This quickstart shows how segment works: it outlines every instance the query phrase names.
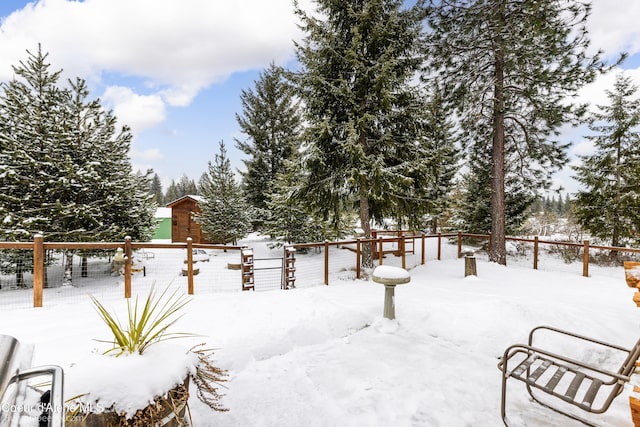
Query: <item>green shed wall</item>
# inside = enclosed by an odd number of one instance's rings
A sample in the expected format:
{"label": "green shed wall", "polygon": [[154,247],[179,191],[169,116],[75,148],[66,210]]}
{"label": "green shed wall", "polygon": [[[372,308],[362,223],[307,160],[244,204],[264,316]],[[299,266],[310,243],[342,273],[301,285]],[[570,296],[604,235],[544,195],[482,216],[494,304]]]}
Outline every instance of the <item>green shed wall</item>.
{"label": "green shed wall", "polygon": [[156,230],[153,236],[153,239],[166,239],[170,240],[172,238],[171,231],[172,233],[171,226],[171,218],[159,218],[160,221]]}

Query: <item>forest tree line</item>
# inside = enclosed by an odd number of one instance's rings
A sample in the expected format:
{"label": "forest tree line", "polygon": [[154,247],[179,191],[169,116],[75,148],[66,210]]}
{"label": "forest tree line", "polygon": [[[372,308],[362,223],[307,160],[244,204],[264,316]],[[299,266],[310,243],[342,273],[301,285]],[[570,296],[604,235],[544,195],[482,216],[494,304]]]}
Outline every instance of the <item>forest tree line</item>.
{"label": "forest tree line", "polygon": [[[360,2],[315,1],[317,15],[294,6],[304,38],[294,43],[297,61],[295,70],[272,65],[263,70],[253,87],[241,91],[242,110],[235,115],[243,136],[232,142],[246,155],[239,183],[231,167],[224,141],[217,141],[214,157],[197,183],[184,176],[163,191],[159,177],[152,172],[133,174],[127,157],[131,136],[127,126],[117,130],[112,112],[102,110],[98,100],[90,100],[83,80],[58,85],[59,72],[51,72],[40,49],[14,68],[16,79],[1,86],[0,101],[1,188],[0,203],[0,228],[3,240],[21,240],[37,232],[67,240],[121,239],[124,232],[142,240],[150,236],[153,207],[195,192],[205,198],[200,219],[204,232],[222,242],[234,241],[255,229],[286,243],[339,238],[357,227],[368,238],[372,226],[384,225],[430,231],[451,229],[492,235],[490,261],[506,264],[505,235],[515,234],[551,185],[552,174],[568,165],[568,141],[559,140],[560,126],[588,124],[595,149],[574,171],[584,189],[571,198],[572,215],[592,235],[616,245],[637,244],[640,227],[640,147],[637,129],[640,112],[635,86],[622,74],[608,93],[609,103],[590,113],[586,106],[572,101],[578,90],[620,62],[605,64],[602,52],[592,50],[586,27],[591,5],[580,1],[548,0],[521,2],[506,0],[418,0],[411,7],[398,0],[367,0]],[[372,266],[369,248],[364,247],[363,266]]]}
{"label": "forest tree line", "polygon": [[[590,15],[589,3],[548,0],[533,2],[456,0],[449,2],[419,1],[410,8],[401,1],[366,1],[355,4],[320,0],[316,2],[321,18],[296,9],[305,37],[295,44],[299,68],[291,71],[271,64],[241,96],[243,110],[236,117],[245,138],[234,140],[236,147],[246,154],[240,187],[250,207],[253,227],[283,241],[298,242],[340,237],[357,226],[368,236],[371,225],[386,225],[429,231],[450,230],[492,234],[491,260],[505,264],[504,235],[518,233],[528,216],[541,210],[571,217],[592,236],[614,246],[638,244],[640,227],[640,147],[637,128],[640,113],[636,87],[622,73],[607,94],[609,103],[590,113],[586,105],[570,102],[578,90],[623,60],[606,65],[600,51],[590,55],[590,41],[584,26]],[[559,140],[560,126],[587,124],[596,152],[582,157],[574,172],[583,189],[568,200],[548,198],[553,173],[567,166],[569,141]],[[166,191],[185,186],[186,176]]]}

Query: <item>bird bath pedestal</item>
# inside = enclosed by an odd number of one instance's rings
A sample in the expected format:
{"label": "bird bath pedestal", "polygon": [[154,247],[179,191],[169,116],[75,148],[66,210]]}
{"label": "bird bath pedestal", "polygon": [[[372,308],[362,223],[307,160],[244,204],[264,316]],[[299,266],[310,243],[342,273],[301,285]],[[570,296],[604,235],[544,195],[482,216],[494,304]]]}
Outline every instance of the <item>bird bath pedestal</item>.
{"label": "bird bath pedestal", "polygon": [[395,286],[402,284],[409,283],[411,279],[409,273],[404,268],[383,265],[376,267],[372,275],[372,278],[374,282],[382,284],[385,286],[385,295],[383,316],[388,319],[395,320],[395,303],[394,298]]}

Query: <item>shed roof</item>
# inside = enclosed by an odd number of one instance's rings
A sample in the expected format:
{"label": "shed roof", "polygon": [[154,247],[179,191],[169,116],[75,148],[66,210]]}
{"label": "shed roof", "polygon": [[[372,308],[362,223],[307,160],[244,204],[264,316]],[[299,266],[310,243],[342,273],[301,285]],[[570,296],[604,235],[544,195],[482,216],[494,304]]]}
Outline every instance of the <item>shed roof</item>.
{"label": "shed roof", "polygon": [[173,206],[182,202],[185,200],[190,199],[196,202],[196,203],[200,203],[204,201],[204,197],[197,195],[185,195],[167,204],[166,207],[169,208],[173,207]]}

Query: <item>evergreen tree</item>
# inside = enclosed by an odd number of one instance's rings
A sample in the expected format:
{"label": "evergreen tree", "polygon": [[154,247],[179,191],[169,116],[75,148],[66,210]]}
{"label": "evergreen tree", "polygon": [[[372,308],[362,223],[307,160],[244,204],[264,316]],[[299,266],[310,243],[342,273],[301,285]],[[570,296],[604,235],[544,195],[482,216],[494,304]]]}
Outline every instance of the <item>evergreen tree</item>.
{"label": "evergreen tree", "polygon": [[[248,137],[244,141],[236,139],[236,147],[249,156],[244,162],[246,170],[243,174],[243,189],[248,202],[259,212],[268,210],[266,199],[279,173],[284,173],[284,163],[298,148],[302,121],[298,104],[295,100],[293,87],[285,80],[283,69],[272,64],[262,72],[255,84],[255,89],[242,90],[241,99],[243,110],[242,115],[236,114],[236,119],[242,131]],[[267,211],[262,216],[269,216]]]}
{"label": "evergreen tree", "polygon": [[[346,210],[357,209],[365,237],[371,237],[371,220],[381,220],[388,215],[396,218],[408,214],[401,210],[402,200],[410,200],[418,183],[427,175],[422,144],[416,143],[422,134],[421,117],[423,106],[418,90],[410,84],[422,61],[420,52],[423,13],[422,0],[407,10],[401,0],[367,0],[356,2],[339,2],[328,0],[316,0],[317,13],[312,16],[297,8],[296,12],[302,21],[301,27],[307,36],[296,47],[301,70],[293,77],[305,106],[306,119],[309,125],[304,134],[306,175],[303,188],[310,208],[337,223]],[[362,262],[365,267],[372,267],[371,246],[364,244]]]}
{"label": "evergreen tree", "polygon": [[589,129],[595,134],[585,137],[594,142],[596,150],[593,154],[581,157],[583,163],[575,168],[577,174],[576,178],[585,188],[577,193],[574,202],[576,220],[594,236],[609,241],[612,246],[621,246],[625,244],[637,244],[640,240],[640,100],[635,97],[638,88],[632,84],[629,77],[617,76],[613,91],[606,91],[610,104],[598,107],[600,112],[591,114]]}
{"label": "evergreen tree", "polygon": [[[598,70],[602,69],[599,53],[592,57],[587,54],[589,39],[584,26],[591,7],[584,2],[556,0],[522,1],[496,0],[431,0],[428,9],[430,31],[428,43],[429,72],[443,81],[445,91],[460,117],[466,149],[483,151],[490,146],[490,163],[487,173],[490,177],[491,229],[492,243],[489,260],[506,265],[506,190],[509,179],[516,187],[529,191],[525,196],[531,200],[538,189],[549,185],[551,174],[566,163],[566,145],[555,140],[559,127],[581,115],[585,108],[567,102],[568,98],[586,83],[593,81]],[[507,173],[507,165],[514,165],[518,173],[510,177]]]}
{"label": "evergreen tree", "polygon": [[301,177],[304,172],[298,154],[294,152],[289,160],[284,161],[284,172],[277,175],[270,193],[268,194],[266,202],[269,215],[264,224],[265,232],[280,242],[289,243],[320,242],[329,239],[339,239],[352,230],[347,230],[349,222],[353,218],[343,217],[338,223],[337,231],[334,223],[323,219],[306,210],[303,202],[299,197],[299,189]]}
{"label": "evergreen tree", "polygon": [[174,179],[172,180],[169,186],[166,191],[164,198],[164,199],[167,204],[173,202],[183,196],[179,195],[178,189]]}
{"label": "evergreen tree", "polygon": [[162,188],[162,184],[160,178],[156,172],[150,182],[149,192],[153,197],[154,202],[161,206],[165,204]]}
{"label": "evergreen tree", "polygon": [[[486,147],[484,152],[478,150],[470,152],[469,165],[469,170],[464,176],[463,182],[464,188],[461,203],[457,207],[458,212],[455,216],[458,230],[467,230],[468,232],[485,234],[491,231],[491,206],[487,202],[491,197],[491,177],[487,171],[490,170],[490,147]],[[505,233],[510,234],[515,234],[526,218],[528,207],[536,197],[521,188],[518,180],[508,180],[504,182],[506,187],[505,208]],[[509,176],[514,176],[515,172],[510,170]]]}
{"label": "evergreen tree", "polygon": [[178,192],[178,198],[187,195],[198,195],[198,190],[194,180],[187,177],[184,173],[180,178],[176,184],[177,194]]}
{"label": "evergreen tree", "polygon": [[155,205],[149,200],[147,180],[134,176],[128,157],[131,134],[126,126],[117,133],[115,129],[116,119],[110,111],[104,112],[98,100],[89,101],[86,84],[81,78],[69,83],[69,88],[58,87],[59,72],[51,72],[40,47],[36,55],[28,52],[28,59],[14,68],[16,78],[2,86],[0,97],[0,157],[0,211],[0,239],[18,241],[31,239],[34,234],[42,233],[48,241],[74,241],[121,240],[127,235],[139,240],[148,240],[151,236],[154,219]]}
{"label": "evergreen tree", "polygon": [[558,215],[562,215],[562,214],[564,210],[564,204],[562,194],[563,193],[559,193],[558,196],[558,200],[556,205],[555,210]]}
{"label": "evergreen tree", "polygon": [[[451,193],[455,184],[455,178],[460,166],[460,153],[456,145],[456,136],[453,130],[454,125],[449,118],[449,114],[444,103],[442,92],[439,86],[435,85],[428,99],[425,110],[426,116],[426,133],[422,140],[425,145],[426,157],[422,160],[428,164],[428,181],[418,182],[418,180],[413,182],[424,189],[424,194],[420,195],[428,202],[423,202],[422,206],[426,207],[431,222],[430,227],[432,233],[438,232],[440,218],[449,207]],[[422,225],[411,228],[411,222],[409,222],[410,228],[419,229]]]}
{"label": "evergreen tree", "polygon": [[189,195],[199,195],[198,185],[197,187],[194,180],[189,178],[186,174],[183,174],[178,181],[172,180],[165,194],[164,199],[166,203],[172,202],[184,196]]}
{"label": "evergreen tree", "polygon": [[200,194],[205,200],[200,203],[201,215],[197,218],[210,241],[226,244],[231,242],[235,243],[239,239],[243,237],[250,231],[251,219],[251,209],[245,199],[240,188],[236,182],[230,163],[226,153],[226,149],[223,140],[219,144],[219,154],[215,155],[214,163],[208,162],[208,177],[204,179]]}
{"label": "evergreen tree", "polygon": [[294,196],[295,189],[299,181],[301,171],[299,163],[293,159],[284,162],[285,170],[277,175],[275,180],[272,184],[272,190],[268,195],[266,201],[269,216],[265,223],[265,232],[275,239],[285,243],[297,243],[317,241],[312,237],[315,229],[311,221],[311,215],[303,208],[301,203]]}

